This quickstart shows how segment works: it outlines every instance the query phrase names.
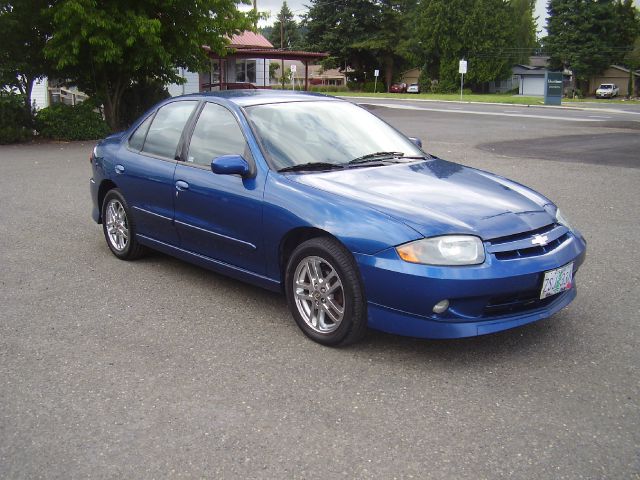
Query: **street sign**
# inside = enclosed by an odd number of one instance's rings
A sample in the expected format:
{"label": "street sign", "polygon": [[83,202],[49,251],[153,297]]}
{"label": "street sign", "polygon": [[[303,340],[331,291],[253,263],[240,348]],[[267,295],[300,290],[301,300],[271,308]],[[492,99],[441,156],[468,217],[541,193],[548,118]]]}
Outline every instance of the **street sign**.
{"label": "street sign", "polygon": [[463,94],[464,74],[467,73],[467,61],[463,59],[462,58],[459,62],[459,73],[461,74],[460,93],[460,100],[462,101]]}
{"label": "street sign", "polygon": [[297,66],[294,64],[293,63],[290,67],[291,72],[296,73]]}
{"label": "street sign", "polygon": [[374,71],[374,76],[377,77],[379,76],[379,70],[377,69],[375,70]]}

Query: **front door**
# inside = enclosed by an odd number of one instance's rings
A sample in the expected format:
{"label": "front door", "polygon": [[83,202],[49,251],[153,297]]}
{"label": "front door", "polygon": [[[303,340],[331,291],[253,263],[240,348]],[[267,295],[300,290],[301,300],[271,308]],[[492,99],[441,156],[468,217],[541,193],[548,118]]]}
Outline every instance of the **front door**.
{"label": "front door", "polygon": [[249,162],[253,162],[246,140],[234,114],[224,107],[214,103],[206,103],[199,116],[192,135],[185,161],[177,164],[175,174],[176,195],[174,203],[176,228],[181,239],[182,248],[262,275],[265,269],[262,241],[262,208],[264,181],[259,178],[243,178],[238,175],[219,175],[211,172],[211,161],[221,155],[234,154],[243,155]]}

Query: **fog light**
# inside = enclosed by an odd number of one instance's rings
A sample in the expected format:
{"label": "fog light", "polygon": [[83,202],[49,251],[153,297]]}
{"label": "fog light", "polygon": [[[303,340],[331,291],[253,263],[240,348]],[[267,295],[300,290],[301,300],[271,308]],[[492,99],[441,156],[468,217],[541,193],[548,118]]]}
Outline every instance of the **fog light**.
{"label": "fog light", "polygon": [[438,314],[442,313],[448,309],[449,305],[449,300],[445,299],[434,305],[433,310],[434,313]]}

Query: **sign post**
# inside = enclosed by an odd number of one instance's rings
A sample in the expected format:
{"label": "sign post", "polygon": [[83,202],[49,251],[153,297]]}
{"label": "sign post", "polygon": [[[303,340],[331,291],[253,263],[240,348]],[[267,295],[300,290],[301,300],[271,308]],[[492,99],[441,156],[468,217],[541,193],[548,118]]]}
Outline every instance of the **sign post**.
{"label": "sign post", "polygon": [[461,75],[460,99],[462,102],[463,94],[464,74],[467,73],[467,61],[463,59],[461,59],[459,63],[459,72]]}
{"label": "sign post", "polygon": [[379,71],[380,70],[376,69],[374,71],[374,78],[375,76],[374,83],[374,93],[377,93],[377,79],[379,75]]}
{"label": "sign post", "polygon": [[545,84],[544,105],[561,105],[561,103],[563,92],[563,72],[551,72],[547,71],[545,74]]}
{"label": "sign post", "polygon": [[294,63],[290,67],[291,77],[292,89],[295,90],[295,75],[297,67]]}

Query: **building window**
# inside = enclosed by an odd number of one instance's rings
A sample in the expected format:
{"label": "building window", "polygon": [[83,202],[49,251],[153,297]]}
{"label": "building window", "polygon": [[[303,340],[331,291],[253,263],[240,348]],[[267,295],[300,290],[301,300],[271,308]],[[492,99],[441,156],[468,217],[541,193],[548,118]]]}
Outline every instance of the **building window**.
{"label": "building window", "polygon": [[236,82],[245,83],[256,83],[256,60],[236,60]]}

